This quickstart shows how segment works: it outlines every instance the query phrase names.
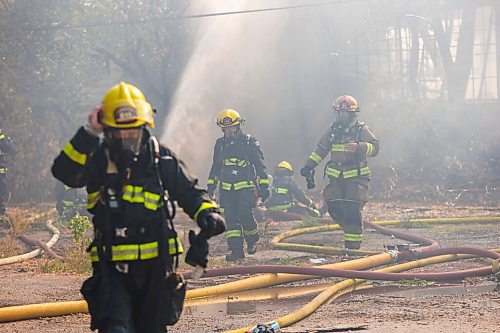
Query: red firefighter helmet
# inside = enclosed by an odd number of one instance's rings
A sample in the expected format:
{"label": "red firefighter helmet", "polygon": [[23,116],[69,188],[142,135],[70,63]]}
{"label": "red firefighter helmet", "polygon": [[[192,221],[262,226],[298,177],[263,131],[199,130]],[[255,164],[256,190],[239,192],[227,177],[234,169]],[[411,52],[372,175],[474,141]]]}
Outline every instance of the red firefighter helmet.
{"label": "red firefighter helmet", "polygon": [[342,111],[359,112],[360,110],[357,102],[356,99],[351,96],[347,95],[343,95],[336,99],[333,104],[333,109],[336,111]]}

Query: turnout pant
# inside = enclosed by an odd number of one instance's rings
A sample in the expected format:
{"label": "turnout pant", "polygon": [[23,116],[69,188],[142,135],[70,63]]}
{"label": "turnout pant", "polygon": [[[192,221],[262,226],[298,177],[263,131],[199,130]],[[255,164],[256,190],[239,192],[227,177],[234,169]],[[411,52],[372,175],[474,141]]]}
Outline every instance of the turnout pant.
{"label": "turnout pant", "polygon": [[344,234],[344,246],[348,249],[359,249],[363,238],[362,219],[362,210],[367,201],[369,178],[363,177],[355,177],[347,179],[337,178],[331,178],[329,183],[325,188],[323,192],[324,199],[327,204],[329,215],[342,227]]}
{"label": "turnout pant", "polygon": [[[91,313],[92,325],[97,328],[99,333],[162,333],[167,332],[166,326],[161,323],[160,316],[161,297],[163,293],[165,272],[164,267],[159,258],[142,261],[132,261],[124,264],[127,269],[122,268],[113,262],[107,263],[109,278],[109,297],[105,305],[99,305],[104,311],[100,313]],[[102,279],[101,267],[98,262],[94,267],[94,274],[91,279]],[[103,293],[101,285],[95,293]]]}
{"label": "turnout pant", "polygon": [[254,214],[254,209],[256,205],[256,193],[254,188],[249,189],[233,190],[228,191],[222,190],[220,194],[221,205],[224,210],[224,214],[226,221],[226,231],[225,233],[229,250],[234,253],[243,253],[243,244],[245,240],[249,244],[255,244],[259,239],[257,224]]}

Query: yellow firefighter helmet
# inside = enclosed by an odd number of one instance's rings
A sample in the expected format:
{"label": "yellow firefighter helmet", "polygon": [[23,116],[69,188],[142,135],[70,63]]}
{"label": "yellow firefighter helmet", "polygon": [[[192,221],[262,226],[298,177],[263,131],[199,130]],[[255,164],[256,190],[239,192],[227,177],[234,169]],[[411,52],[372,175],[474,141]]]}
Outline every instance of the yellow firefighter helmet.
{"label": "yellow firefighter helmet", "polygon": [[147,102],[145,96],[136,86],[123,82],[121,82],[109,89],[102,100],[103,108],[99,119],[103,126],[118,128],[132,128],[141,126],[145,124],[154,129],[154,119],[152,106]]}
{"label": "yellow firefighter helmet", "polygon": [[219,127],[224,128],[243,124],[244,120],[236,110],[230,109],[222,109],[218,114],[216,118],[216,123]]}
{"label": "yellow firefighter helmet", "polygon": [[286,161],[281,161],[277,166],[277,167],[286,169],[290,171],[294,171],[293,170],[291,163],[290,163]]}

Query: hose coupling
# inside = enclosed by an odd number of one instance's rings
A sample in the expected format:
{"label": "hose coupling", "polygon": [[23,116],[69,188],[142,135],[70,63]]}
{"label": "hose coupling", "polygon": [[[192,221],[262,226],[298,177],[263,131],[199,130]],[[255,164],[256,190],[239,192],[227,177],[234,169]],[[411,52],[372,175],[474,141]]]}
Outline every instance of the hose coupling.
{"label": "hose coupling", "polygon": [[394,263],[398,262],[399,256],[399,255],[398,251],[394,250],[387,250],[386,253],[387,253],[391,256],[391,260],[393,264]]}
{"label": "hose coupling", "polygon": [[248,331],[247,333],[278,333],[280,328],[279,324],[275,321],[274,321],[269,324],[258,324]]}
{"label": "hose coupling", "polygon": [[411,250],[411,254],[412,254],[415,260],[422,259],[424,257],[423,252],[422,250]]}

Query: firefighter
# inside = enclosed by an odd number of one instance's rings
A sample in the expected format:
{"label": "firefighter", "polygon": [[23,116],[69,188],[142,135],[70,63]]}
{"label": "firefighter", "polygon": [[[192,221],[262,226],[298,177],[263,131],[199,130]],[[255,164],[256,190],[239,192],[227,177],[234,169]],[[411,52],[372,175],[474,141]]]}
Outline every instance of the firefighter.
{"label": "firefighter", "polygon": [[317,209],[312,199],[307,196],[297,185],[293,178],[293,174],[294,174],[292,165],[286,161],[281,161],[276,168],[272,180],[272,185],[271,196],[266,200],[265,205],[268,210],[273,211],[281,211],[314,217],[320,217],[320,213]]}
{"label": "firefighter", "polygon": [[7,174],[8,170],[6,162],[6,156],[14,153],[13,146],[9,138],[3,133],[0,128],[0,215],[3,219],[6,211],[5,206],[9,198],[9,193],[7,181]]}
{"label": "firefighter", "polygon": [[165,332],[164,310],[168,304],[166,277],[172,269],[172,257],[180,252],[181,243],[166,223],[169,205],[165,202],[167,196],[176,201],[190,217],[196,221],[201,230],[196,236],[192,230],[189,237],[191,244],[185,260],[190,264],[206,267],[208,252],[207,239],[225,231],[224,221],[216,204],[205,191],[197,186],[197,180],[189,174],[183,162],[167,148],[162,145],[150,134],[146,126],[154,127],[153,109],[139,89],[131,84],[121,82],[107,91],[100,106],[96,106],[89,115],[87,125],[81,127],[55,160],[52,167],[53,176],[69,187],[87,187],[87,208],[93,216],[94,240],[89,249],[93,266],[93,276],[83,283],[82,292],[88,304],[91,317],[91,329],[97,329],[102,333],[126,332],[147,333]]}
{"label": "firefighter", "polygon": [[56,198],[56,208],[58,213],[62,220],[67,222],[77,215],[83,216],[87,215],[86,208],[86,198],[82,192],[79,189],[70,187],[60,182],[57,182],[55,190]]}
{"label": "firefighter", "polygon": [[320,164],[329,152],[332,156],[325,166],[325,172],[329,179],[329,183],[322,192],[330,215],[342,228],[344,233],[344,245],[346,249],[360,249],[363,236],[362,229],[362,210],[367,201],[370,178],[370,169],[367,164],[367,157],[373,157],[377,155],[379,150],[379,142],[369,127],[365,123],[358,121],[357,116],[360,110],[357,102],[352,96],[344,95],[335,100],[333,107],[336,113],[336,119],[320,139],[316,148],[309,156],[305,165],[301,170],[301,175],[308,179],[308,187],[314,187],[314,168]]}
{"label": "firefighter", "polygon": [[213,161],[209,175],[208,184],[208,191],[211,196],[219,185],[220,200],[227,223],[226,238],[230,253],[226,257],[226,261],[235,261],[245,258],[243,246],[246,240],[248,254],[256,254],[259,235],[256,220],[254,214],[258,194],[264,202],[269,196],[269,182],[263,155],[258,141],[253,137],[242,132],[243,119],[238,112],[232,109],[224,109],[217,114],[216,123],[221,129],[224,135],[216,140],[214,148]]}

